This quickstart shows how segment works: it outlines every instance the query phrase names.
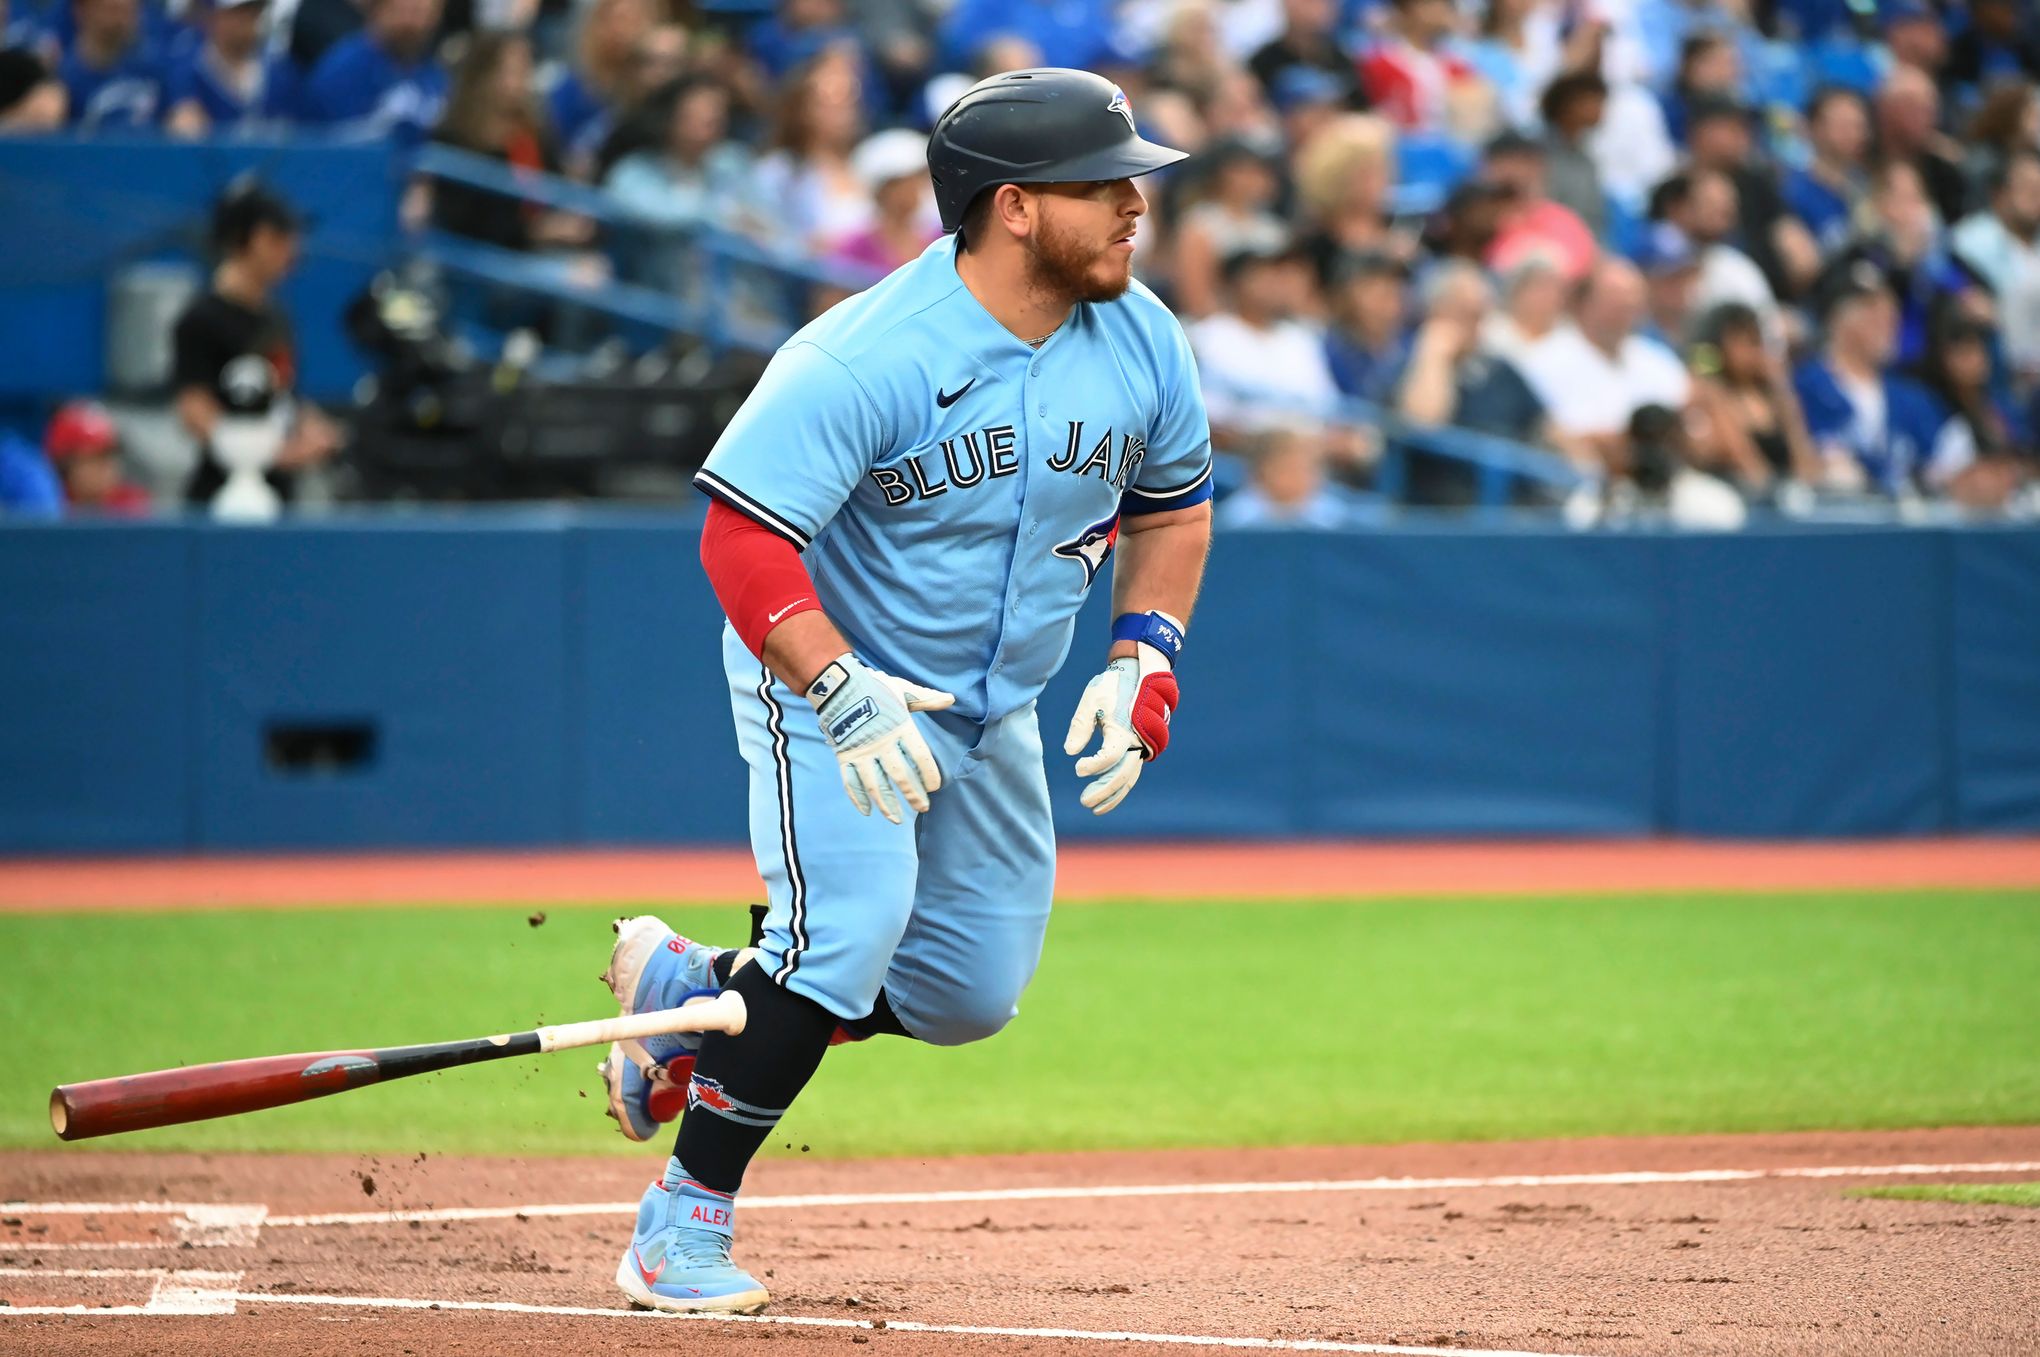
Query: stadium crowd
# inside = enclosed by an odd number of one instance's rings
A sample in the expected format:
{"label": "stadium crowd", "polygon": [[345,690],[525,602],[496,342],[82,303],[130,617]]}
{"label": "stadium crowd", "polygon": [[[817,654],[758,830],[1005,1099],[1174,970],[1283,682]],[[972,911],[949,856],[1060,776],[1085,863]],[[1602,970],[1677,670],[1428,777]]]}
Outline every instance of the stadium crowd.
{"label": "stadium crowd", "polygon": [[[1643,506],[1683,522],[1732,526],[1755,504],[1794,509],[1832,495],[2032,512],[2040,406],[2040,9],[2024,0],[1099,0],[198,0],[175,12],[141,0],[0,0],[0,130],[216,136],[285,124],[457,148],[604,188],[621,214],[664,231],[719,228],[789,258],[829,260],[874,276],[916,254],[938,234],[923,161],[925,127],[974,77],[1035,64],[1089,66],[1121,83],[1145,132],[1196,154],[1150,182],[1137,271],[1182,317],[1198,357],[1218,443],[1249,469],[1219,513],[1236,525],[1352,522],[1389,428],[1456,427],[1537,445],[1592,476],[1586,520]],[[662,284],[655,262],[616,253],[594,221],[440,181],[406,198],[409,220],[575,268]],[[1470,478],[1419,462],[1412,491],[1422,502],[1466,502]],[[105,432],[73,411],[48,452],[72,464]]]}

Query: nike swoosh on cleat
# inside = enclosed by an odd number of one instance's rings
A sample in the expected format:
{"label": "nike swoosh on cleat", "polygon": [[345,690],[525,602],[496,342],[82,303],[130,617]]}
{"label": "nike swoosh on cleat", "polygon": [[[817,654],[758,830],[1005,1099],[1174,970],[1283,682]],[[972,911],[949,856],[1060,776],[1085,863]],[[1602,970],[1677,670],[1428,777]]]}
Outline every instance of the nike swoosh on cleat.
{"label": "nike swoosh on cleat", "polygon": [[647,1287],[654,1285],[663,1267],[663,1258],[659,1267],[647,1269],[644,1265],[640,1254],[634,1242],[632,1249],[633,1260],[639,1273]]}

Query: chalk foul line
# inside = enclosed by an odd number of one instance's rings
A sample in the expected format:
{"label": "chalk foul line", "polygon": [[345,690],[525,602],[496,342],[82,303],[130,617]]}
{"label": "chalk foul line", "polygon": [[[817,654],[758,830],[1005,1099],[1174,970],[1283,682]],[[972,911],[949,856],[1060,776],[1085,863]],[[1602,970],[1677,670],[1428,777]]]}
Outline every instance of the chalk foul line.
{"label": "chalk foul line", "polygon": [[[746,1197],[745,1210],[810,1208],[1192,1196],[1414,1191],[1472,1189],[1720,1183],[1780,1179],[1937,1176],[1963,1174],[2022,1173],[2040,1171],[2040,1160],[1977,1163],[1841,1166],[1444,1177],[1381,1177],[1365,1179],[1082,1186],[855,1194],[816,1194]],[[639,1203],[633,1202],[540,1204],[500,1207],[461,1207],[269,1216],[261,1223],[270,1227],[316,1227],[634,1214]]]}

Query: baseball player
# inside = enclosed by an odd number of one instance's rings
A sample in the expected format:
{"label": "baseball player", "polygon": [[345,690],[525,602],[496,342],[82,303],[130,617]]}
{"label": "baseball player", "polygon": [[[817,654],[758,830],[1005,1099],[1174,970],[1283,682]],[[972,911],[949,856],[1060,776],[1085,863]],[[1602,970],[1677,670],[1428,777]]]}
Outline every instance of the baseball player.
{"label": "baseball player", "polygon": [[1104,78],[1074,69],[1033,69],[998,75],[971,87],[936,123],[927,156],[946,235],[916,259],[800,330],[780,350],[695,479],[713,500],[701,542],[704,566],[729,619],[722,648],[740,748],[750,770],[750,836],[771,904],[758,948],[723,952],[678,936],[653,917],[622,920],[606,977],[626,1013],[668,1007],[724,985],[744,995],[750,1016],[742,1035],[666,1039],[613,1050],[602,1068],[613,1113],[628,1136],[646,1140],[684,1105],[674,1156],[643,1198],[616,1280],[636,1304],[664,1310],[758,1312],[768,1292],[730,1257],[736,1198],[747,1164],[836,1041],[890,1034],[948,1046],[990,1037],[1009,1021],[1038,961],[1051,902],[1055,850],[1035,699],[1069,652],[1077,609],[1117,548],[1107,661],[1068,720],[1063,745],[1094,813],[1116,808],[1166,744],[1178,692],[1174,671],[1210,541],[1210,435],[1189,346],[1175,318],[1129,271],[1144,199],[1134,179],[1185,158],[1138,135],[1125,95]]}

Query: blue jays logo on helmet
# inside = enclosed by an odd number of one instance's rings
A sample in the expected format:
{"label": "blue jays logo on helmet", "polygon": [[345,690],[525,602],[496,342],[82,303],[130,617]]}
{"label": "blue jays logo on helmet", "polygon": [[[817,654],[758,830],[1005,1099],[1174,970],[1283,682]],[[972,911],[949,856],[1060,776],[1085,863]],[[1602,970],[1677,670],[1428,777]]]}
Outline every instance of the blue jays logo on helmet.
{"label": "blue jays logo on helmet", "polygon": [[1108,111],[1115,112],[1124,118],[1130,130],[1137,131],[1128,99],[1123,90],[1115,85],[1113,96],[1108,105]]}
{"label": "blue jays logo on helmet", "polygon": [[1052,554],[1077,561],[1084,566],[1086,573],[1085,586],[1089,587],[1113,552],[1120,525],[1119,515],[1115,512],[1112,516],[1089,525],[1076,538],[1056,544]]}

